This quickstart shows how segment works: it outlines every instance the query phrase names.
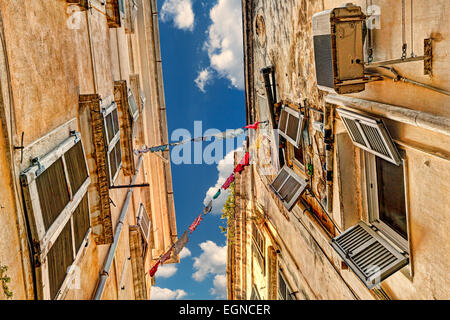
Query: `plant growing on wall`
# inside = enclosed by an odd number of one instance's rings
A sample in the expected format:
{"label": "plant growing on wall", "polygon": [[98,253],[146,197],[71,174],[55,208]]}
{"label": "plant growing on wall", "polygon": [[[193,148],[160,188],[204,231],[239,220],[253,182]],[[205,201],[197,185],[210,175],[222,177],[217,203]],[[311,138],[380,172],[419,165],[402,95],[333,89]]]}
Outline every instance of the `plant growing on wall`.
{"label": "plant growing on wall", "polygon": [[234,181],[230,186],[229,188],[230,192],[228,197],[222,210],[221,220],[226,220],[225,224],[225,228],[224,226],[219,226],[219,227],[222,232],[222,233],[226,233],[228,228],[228,233],[227,235],[230,240],[233,236],[234,224],[234,219],[235,197],[235,186]]}
{"label": "plant growing on wall", "polygon": [[0,281],[2,286],[3,292],[7,298],[7,299],[11,299],[13,296],[13,292],[9,290],[8,283],[9,283],[11,279],[10,278],[6,273],[8,269],[9,268],[5,265],[0,264]]}

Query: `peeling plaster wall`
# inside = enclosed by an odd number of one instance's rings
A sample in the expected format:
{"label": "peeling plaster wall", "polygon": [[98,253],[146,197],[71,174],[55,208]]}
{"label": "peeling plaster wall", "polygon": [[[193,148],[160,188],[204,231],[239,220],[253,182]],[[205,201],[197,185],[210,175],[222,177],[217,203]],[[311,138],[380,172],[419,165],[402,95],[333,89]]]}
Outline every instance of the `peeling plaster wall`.
{"label": "peeling plaster wall", "polygon": [[[90,3],[98,9],[89,11],[89,20],[85,11],[80,12],[77,27],[71,28],[69,22],[72,12],[65,0],[18,0],[12,1],[0,0],[0,8],[9,65],[1,61],[0,66],[1,95],[0,108],[0,174],[7,187],[0,190],[0,264],[9,265],[8,274],[11,278],[10,288],[14,293],[14,299],[33,299],[33,283],[30,270],[31,264],[27,249],[27,238],[21,196],[13,187],[21,171],[28,167],[31,158],[44,155],[66,138],[70,130],[82,131],[83,145],[92,144],[89,131],[86,126],[86,115],[79,113],[79,94],[99,94],[105,103],[113,98],[114,80],[124,79],[130,85],[129,74],[137,74],[146,102],[138,121],[138,136],[142,137],[141,144],[152,145],[159,144],[167,134],[164,100],[159,97],[163,95],[162,74],[156,70],[155,61],[159,50],[158,33],[154,31],[157,18],[153,20],[151,2],[138,0],[139,10],[134,34],[127,34],[123,28],[108,28],[106,18],[100,1],[94,0]],[[144,203],[152,220],[155,241],[150,241],[144,261],[144,269],[149,270],[155,259],[177,239],[170,170],[159,158],[145,156],[136,183],[150,183],[150,187],[134,189],[123,228],[103,295],[103,299],[134,299],[133,279],[129,245],[129,226],[137,224],[136,217],[140,204]],[[86,251],[80,262],[80,281],[68,290],[65,299],[92,299],[110,245],[97,245],[91,233]],[[114,232],[119,218],[128,189],[111,189],[109,195],[114,204],[111,208],[111,216]],[[20,145],[21,132],[24,132],[24,161],[20,164],[20,153],[11,149],[15,145]],[[115,182],[116,185],[127,185],[132,180],[121,172]],[[148,298],[152,282],[147,273],[145,278]],[[9,101],[9,85],[14,101]],[[9,67],[10,82],[8,82],[6,65]],[[179,257],[172,257],[171,262],[177,262]],[[5,298],[0,291],[0,300]],[[89,40],[89,26],[92,44]],[[92,157],[87,161],[92,165]]]}
{"label": "peeling plaster wall", "polygon": [[[406,153],[410,240],[412,279],[406,276],[404,271],[397,272],[382,283],[382,288],[393,299],[448,299],[450,295],[449,289],[450,253],[446,240],[450,222],[448,216],[450,205],[448,175],[450,171],[449,136],[383,118],[392,137]],[[247,77],[247,106],[254,109],[246,112],[256,115],[256,120],[262,121],[271,118],[266,104],[264,84],[260,69],[269,65],[274,65],[277,85],[277,100],[300,104],[305,98],[311,107],[323,110],[325,92],[319,91],[316,85],[311,24],[311,18],[314,13],[342,5],[343,1],[267,0],[245,0],[243,8],[251,7],[251,13],[245,11],[244,20],[253,17],[246,30],[246,70],[253,70]],[[287,212],[267,187],[274,177],[273,173],[264,176],[261,172],[260,163],[269,163],[273,149],[263,147],[263,143],[258,142],[264,152],[258,153],[258,163],[254,168],[257,199],[263,199],[269,216],[278,233],[281,249],[280,266],[289,271],[287,279],[293,289],[307,294],[296,295],[300,299],[367,299],[380,298],[375,293],[368,290],[351,270],[341,268],[341,259],[329,245],[330,237],[315,217],[304,211],[302,205],[297,205],[291,213]],[[446,90],[450,89],[448,51],[450,47],[448,14],[450,7],[449,1],[414,1],[414,51],[417,56],[423,54],[423,39],[431,36],[433,40],[433,77],[423,76],[423,62],[415,62],[394,66],[402,75]],[[354,168],[341,173],[354,180],[353,197],[339,193],[350,188],[347,184],[344,189],[338,182],[341,172],[335,172],[333,183],[333,211],[330,215],[341,228],[348,228],[355,221],[360,219],[367,220],[367,207],[362,184],[364,180],[361,161],[362,151],[358,148],[344,154],[337,153],[334,145],[334,171],[341,160],[340,166]],[[450,100],[448,96],[405,83],[397,83],[388,80],[366,84],[366,90],[352,96],[449,117]],[[375,31],[375,60],[400,58],[401,52],[401,1],[373,0],[381,9],[382,28]],[[322,167],[324,163],[323,135],[313,130],[310,125],[308,129],[313,144],[312,153],[312,162],[314,166],[313,191],[322,199],[324,195]],[[406,1],[406,39],[410,44],[409,13],[409,1]],[[334,124],[334,133],[347,134],[338,117]],[[353,1],[366,11],[366,1]],[[309,112],[311,119],[321,120],[320,115]]]}

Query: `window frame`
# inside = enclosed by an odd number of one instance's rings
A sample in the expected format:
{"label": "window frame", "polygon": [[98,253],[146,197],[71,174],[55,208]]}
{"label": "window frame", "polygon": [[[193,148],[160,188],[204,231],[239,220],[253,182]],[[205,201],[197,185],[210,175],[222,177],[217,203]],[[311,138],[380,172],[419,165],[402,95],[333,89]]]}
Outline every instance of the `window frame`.
{"label": "window frame", "polygon": [[[366,177],[366,181],[365,185],[367,197],[366,201],[368,210],[368,222],[376,227],[392,242],[405,252],[410,253],[410,247],[409,243],[410,239],[409,224],[409,205],[407,175],[407,163],[406,158],[400,160],[403,170],[403,177],[406,218],[407,239],[405,239],[396,231],[380,219],[379,214],[378,185],[377,181],[376,158],[374,154],[368,152],[364,152],[364,169]],[[374,184],[373,188],[369,187],[371,183]]]}
{"label": "window frame", "polygon": [[[144,239],[147,245],[150,241],[150,237],[152,228],[152,222],[150,216],[147,211],[143,203],[141,203],[139,209],[137,219],[137,225],[138,225],[140,229]],[[141,222],[142,217],[144,214],[144,213],[147,215],[149,223],[148,227],[148,231],[146,235],[144,231]]]}
{"label": "window frame", "polygon": [[[127,87],[127,98],[128,110],[133,124],[136,123],[136,122],[139,117],[139,107],[137,103],[136,99],[131,88]],[[134,103],[136,107],[136,112],[135,110],[134,114],[131,108],[130,97],[134,100]]]}
{"label": "window frame", "polygon": [[[117,178],[120,172],[123,165],[122,153],[122,149],[120,136],[121,132],[120,127],[120,119],[119,112],[117,106],[117,104],[114,100],[107,108],[103,108],[102,110],[104,126],[104,130],[106,141],[105,140],[106,152],[106,159],[108,167],[108,176],[110,180],[110,185],[113,185]],[[111,114],[116,109],[117,116],[118,130],[112,138],[113,139],[109,139],[108,127],[106,119],[109,114]],[[111,171],[110,154],[114,149],[117,145],[118,142],[120,149],[120,163],[117,167],[117,170],[114,176],[111,176]],[[114,121],[112,121],[113,125],[114,127]]]}
{"label": "window frame", "polygon": [[[90,212],[88,190],[91,180],[85,152],[79,132],[71,132],[71,136],[58,145],[52,150],[29,167],[20,174],[20,180],[23,194],[27,217],[27,221],[30,226],[33,255],[34,260],[33,263],[38,279],[38,296],[42,299],[61,299],[66,293],[69,285],[76,274],[78,266],[86,248],[92,228],[90,221]],[[49,227],[46,229],[44,222],[37,184],[37,178],[59,159],[62,160],[64,175],[69,195],[68,202]],[[51,296],[50,288],[49,265],[47,255],[64,229],[70,223],[72,243],[72,253],[73,261],[67,270],[65,278],[56,293],[55,298]],[[81,148],[86,168],[87,177],[81,185],[74,195],[70,182],[68,170],[65,158],[68,151],[78,143],[81,143]],[[89,221],[89,227],[78,249],[75,242],[74,213],[83,200],[87,196]]]}
{"label": "window frame", "polygon": [[[293,300],[297,300],[292,297],[293,291],[287,280],[285,276],[281,270],[281,268],[280,267],[278,271],[277,288],[277,300],[286,300],[284,301]],[[286,299],[280,299],[281,295],[279,279],[280,279],[280,275],[286,287],[286,297],[290,297]]]}
{"label": "window frame", "polygon": [[[299,145],[302,144],[302,134],[304,127],[305,122],[304,115],[299,111],[293,109],[287,106],[283,106],[280,113],[280,118],[277,125],[278,133],[288,141],[295,147],[301,146]],[[297,138],[295,141],[284,132],[287,131],[289,120],[290,116],[298,118],[299,124],[297,131]],[[280,129],[281,117],[283,111],[285,111],[288,115],[286,119],[286,124],[284,130]]]}
{"label": "window frame", "polygon": [[[255,249],[257,255],[259,255],[261,261],[258,260],[258,263],[260,263],[260,266],[263,272],[264,275],[265,273],[265,261],[266,263],[265,256],[265,239],[262,234],[262,233],[253,221],[252,224],[252,242],[253,246],[256,250]],[[262,240],[262,247],[261,249],[259,245],[257,239],[255,239],[254,234],[255,232],[259,238]]]}
{"label": "window frame", "polygon": [[[299,200],[301,195],[304,191],[307,185],[307,181],[303,179],[290,168],[287,165],[283,166],[269,185],[272,190],[277,196],[281,201],[288,211],[291,211]],[[278,191],[279,191],[283,188],[284,184],[288,181],[290,177],[293,177],[300,185],[300,187],[294,195],[289,203],[284,200],[281,196]],[[273,186],[273,182],[276,180],[283,170],[285,170],[288,174],[285,180],[281,183],[279,188],[278,190]]]}

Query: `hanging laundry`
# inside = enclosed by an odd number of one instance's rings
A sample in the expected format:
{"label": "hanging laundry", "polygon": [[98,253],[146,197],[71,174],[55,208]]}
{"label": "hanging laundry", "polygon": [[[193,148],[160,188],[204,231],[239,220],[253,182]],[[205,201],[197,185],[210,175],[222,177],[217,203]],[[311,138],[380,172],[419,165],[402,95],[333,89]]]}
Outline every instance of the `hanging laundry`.
{"label": "hanging laundry", "polygon": [[245,166],[249,165],[249,152],[246,152],[245,156],[244,156],[240,162],[235,168],[233,172],[238,173],[242,172],[244,170]]}
{"label": "hanging laundry", "polygon": [[245,131],[241,128],[238,129],[228,130],[224,132],[222,132],[215,134],[211,135],[211,137],[215,137],[217,139],[215,140],[220,140],[232,138],[235,138],[245,133]]}
{"label": "hanging laundry", "polygon": [[232,173],[222,186],[222,189],[226,190],[234,180],[235,179],[234,174],[235,173]]}
{"label": "hanging laundry", "polygon": [[203,212],[205,215],[211,211],[212,209],[212,200],[210,200],[208,204],[204,209]]}
{"label": "hanging laundry", "polygon": [[261,122],[256,122],[256,123],[245,126],[242,128],[251,129],[258,129],[258,127],[260,123]]}
{"label": "hanging laundry", "polygon": [[167,145],[155,146],[157,147],[151,147],[150,150],[152,153],[162,151],[166,151],[164,150],[168,149],[169,145],[165,144]]}
{"label": "hanging laundry", "polygon": [[214,194],[213,199],[217,199],[221,193],[221,192],[220,188],[215,195]]}
{"label": "hanging laundry", "polygon": [[168,260],[171,256],[171,252],[173,248],[173,245],[161,258],[161,260],[160,258],[161,264],[162,264]]}
{"label": "hanging laundry", "polygon": [[178,239],[174,246],[174,253],[175,255],[179,255],[179,254],[186,245],[189,240],[188,235],[188,231],[185,231],[182,236]]}
{"label": "hanging laundry", "polygon": [[193,230],[194,232],[196,228],[200,223],[203,220],[202,215],[201,213],[194,221],[188,229],[189,229],[191,234],[192,234]]}
{"label": "hanging laundry", "polygon": [[149,273],[152,278],[155,274],[157,270],[160,263],[160,261],[159,261],[150,269]]}

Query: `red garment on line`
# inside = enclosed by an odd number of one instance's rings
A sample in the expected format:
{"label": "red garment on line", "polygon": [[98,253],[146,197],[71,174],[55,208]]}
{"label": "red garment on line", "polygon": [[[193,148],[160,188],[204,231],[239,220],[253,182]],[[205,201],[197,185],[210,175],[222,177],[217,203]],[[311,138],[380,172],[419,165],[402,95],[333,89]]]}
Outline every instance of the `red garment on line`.
{"label": "red garment on line", "polygon": [[234,172],[239,173],[243,171],[245,167],[245,166],[249,165],[249,152],[247,152],[244,157],[236,167],[235,166]]}
{"label": "red garment on line", "polygon": [[228,188],[234,180],[235,179],[234,174],[233,172],[222,186],[222,189],[227,190],[225,189],[229,189]]}
{"label": "red garment on line", "polygon": [[258,124],[259,126],[260,122],[256,122],[256,123],[245,126],[242,128],[251,129],[258,129]]}
{"label": "red garment on line", "polygon": [[160,263],[160,261],[159,261],[150,269],[149,273],[152,278],[155,274],[157,270]]}
{"label": "red garment on line", "polygon": [[193,230],[194,232],[196,228],[200,223],[203,219],[202,216],[202,212],[194,221],[188,229],[189,229],[191,234],[192,234]]}

